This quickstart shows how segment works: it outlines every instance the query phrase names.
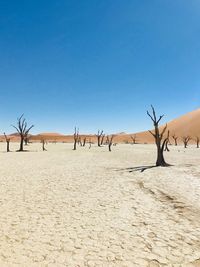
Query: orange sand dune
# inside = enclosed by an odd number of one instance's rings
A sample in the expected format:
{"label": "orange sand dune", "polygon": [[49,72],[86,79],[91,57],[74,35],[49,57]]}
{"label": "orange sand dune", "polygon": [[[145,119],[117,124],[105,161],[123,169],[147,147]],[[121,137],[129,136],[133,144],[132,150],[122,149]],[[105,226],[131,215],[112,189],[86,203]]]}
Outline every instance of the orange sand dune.
{"label": "orange sand dune", "polygon": [[[196,136],[200,136],[200,109],[197,109],[171,121],[168,123],[168,127],[171,137],[174,133],[178,138],[179,143],[182,143],[182,137],[189,135],[194,139]],[[131,136],[136,138],[136,143],[153,143],[154,139],[148,131],[136,133],[131,134],[127,134],[123,132],[115,135],[114,142],[119,143],[133,143]],[[59,133],[41,133],[37,135],[31,135],[30,140],[33,141],[38,141],[45,140],[51,142],[73,142],[73,135],[63,135]],[[90,135],[83,134],[79,136],[81,136],[82,140],[86,137],[87,141],[91,140],[91,142],[97,142],[96,134]],[[9,136],[12,142],[19,141],[19,135],[15,133]],[[3,135],[0,136],[0,141],[6,141]],[[173,142],[172,137],[171,140]]]}

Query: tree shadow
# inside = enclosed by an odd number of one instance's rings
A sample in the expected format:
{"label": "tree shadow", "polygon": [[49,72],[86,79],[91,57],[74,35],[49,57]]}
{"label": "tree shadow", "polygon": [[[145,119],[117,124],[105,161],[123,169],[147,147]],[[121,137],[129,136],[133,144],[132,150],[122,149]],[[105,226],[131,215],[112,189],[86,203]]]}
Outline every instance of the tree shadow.
{"label": "tree shadow", "polygon": [[[157,167],[161,167],[159,166],[153,165],[148,165],[146,166],[140,166],[125,168],[117,170],[120,171],[126,171],[130,173],[138,171],[143,172],[146,170],[151,169]],[[161,166],[162,167],[168,167],[173,165],[168,164],[165,166]]]}

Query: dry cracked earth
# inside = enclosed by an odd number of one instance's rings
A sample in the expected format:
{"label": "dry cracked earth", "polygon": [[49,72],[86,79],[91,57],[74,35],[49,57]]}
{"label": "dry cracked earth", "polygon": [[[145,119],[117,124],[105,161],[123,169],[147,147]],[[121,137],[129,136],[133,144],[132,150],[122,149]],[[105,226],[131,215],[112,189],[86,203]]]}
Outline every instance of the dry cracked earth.
{"label": "dry cracked earth", "polygon": [[155,160],[155,147],[151,145],[117,145],[110,154],[107,147],[98,148],[94,145],[91,149],[78,147],[78,151],[72,151],[72,144],[48,144],[46,153],[41,151],[41,144],[32,144],[28,146],[29,152],[19,153],[13,151],[17,149],[17,144],[10,144],[13,152],[5,154],[5,144],[0,144],[0,241],[0,266],[25,266],[53,267],[57,266],[82,267],[157,267],[161,266],[170,267],[200,267],[200,151],[193,146],[185,150],[181,147],[170,147],[170,152],[166,154],[167,161],[174,165],[167,168],[145,168],[152,166]]}

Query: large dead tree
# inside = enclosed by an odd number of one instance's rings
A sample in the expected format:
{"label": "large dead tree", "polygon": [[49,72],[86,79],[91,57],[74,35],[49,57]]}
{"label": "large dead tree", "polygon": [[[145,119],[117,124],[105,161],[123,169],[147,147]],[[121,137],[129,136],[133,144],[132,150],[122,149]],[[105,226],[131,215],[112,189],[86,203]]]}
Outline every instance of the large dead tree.
{"label": "large dead tree", "polygon": [[97,141],[99,148],[101,145],[101,140],[103,133],[103,129],[102,131],[98,130],[98,132],[96,136],[97,136]]}
{"label": "large dead tree", "polygon": [[157,155],[156,166],[161,166],[165,167],[170,165],[165,162],[165,161],[163,153],[164,151],[165,145],[168,140],[168,136],[164,138],[164,134],[167,128],[167,124],[161,131],[159,128],[159,123],[163,117],[165,115],[160,116],[157,118],[155,110],[153,106],[151,105],[152,110],[152,114],[149,113],[149,111],[147,111],[147,114],[151,119],[153,123],[154,127],[154,131],[149,131],[152,136],[154,137],[157,148]]}
{"label": "large dead tree", "polygon": [[27,137],[29,132],[34,126],[35,125],[31,125],[29,128],[28,126],[25,118],[24,117],[23,113],[20,118],[17,119],[17,126],[12,125],[17,131],[19,133],[20,139],[20,147],[18,151],[24,151],[23,147],[25,138]]}
{"label": "large dead tree", "polygon": [[199,148],[200,138],[197,136],[195,139],[196,143],[196,147]]}
{"label": "large dead tree", "polygon": [[192,138],[189,136],[183,136],[182,139],[184,146],[184,148],[187,148],[189,142]]}
{"label": "large dead tree", "polygon": [[174,134],[173,133],[172,137],[174,141],[174,145],[177,146],[179,144],[177,143],[178,137]]}
{"label": "large dead tree", "polygon": [[10,152],[10,146],[9,148],[10,144],[10,138],[8,138],[8,137],[5,133],[4,131],[4,135],[7,145],[7,152]]}
{"label": "large dead tree", "polygon": [[78,141],[79,141],[79,131],[78,128],[77,130],[75,126],[74,137],[74,146],[73,150],[76,150],[76,146]]}
{"label": "large dead tree", "polygon": [[110,153],[111,151],[111,147],[113,143],[113,141],[114,135],[110,135],[112,136],[107,136],[108,142],[108,146]]}

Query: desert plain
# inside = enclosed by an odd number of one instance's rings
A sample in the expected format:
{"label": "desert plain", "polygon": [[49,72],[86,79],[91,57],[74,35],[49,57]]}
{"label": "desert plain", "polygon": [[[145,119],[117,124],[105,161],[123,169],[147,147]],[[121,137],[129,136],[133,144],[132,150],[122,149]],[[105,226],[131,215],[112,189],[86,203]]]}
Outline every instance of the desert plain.
{"label": "desert plain", "polygon": [[76,151],[72,150],[73,144],[60,143],[47,145],[47,151],[42,152],[40,143],[33,143],[28,146],[29,152],[14,152],[18,147],[19,143],[11,143],[10,147],[13,152],[5,152],[5,143],[0,143],[0,178],[0,267],[19,266],[34,266],[41,267],[49,266],[90,267],[157,267],[161,266],[172,267],[195,267],[200,266],[200,152],[193,144],[186,149],[181,146],[169,146],[170,152],[165,153],[166,161],[173,165],[167,168],[161,167],[152,167],[155,163],[156,153],[156,147],[152,144],[118,144],[109,152],[107,146],[100,147],[94,146],[78,147]]}

